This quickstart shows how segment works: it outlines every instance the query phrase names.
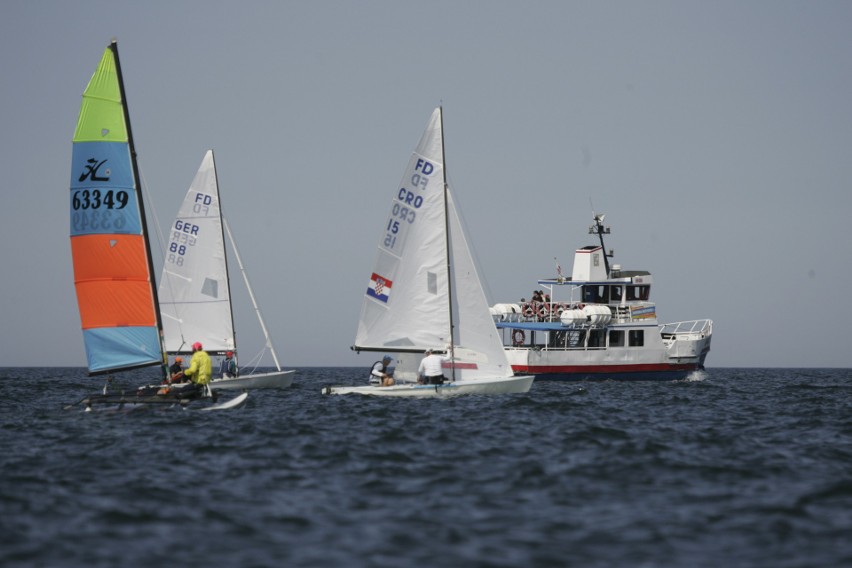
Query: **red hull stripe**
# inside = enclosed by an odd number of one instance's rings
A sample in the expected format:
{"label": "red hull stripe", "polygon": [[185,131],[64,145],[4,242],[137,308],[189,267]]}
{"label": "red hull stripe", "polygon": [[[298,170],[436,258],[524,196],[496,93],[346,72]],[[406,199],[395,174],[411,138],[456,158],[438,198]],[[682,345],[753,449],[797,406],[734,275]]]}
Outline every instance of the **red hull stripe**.
{"label": "red hull stripe", "polygon": [[699,369],[698,365],[693,363],[686,364],[642,364],[620,365],[556,365],[540,366],[512,365],[513,371],[517,373],[544,374],[575,374],[653,372],[690,371]]}

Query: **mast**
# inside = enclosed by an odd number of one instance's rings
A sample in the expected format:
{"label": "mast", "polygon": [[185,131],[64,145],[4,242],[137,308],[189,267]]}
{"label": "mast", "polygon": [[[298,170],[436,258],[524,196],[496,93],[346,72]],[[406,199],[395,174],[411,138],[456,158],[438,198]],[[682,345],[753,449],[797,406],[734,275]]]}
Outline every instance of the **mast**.
{"label": "mast", "polygon": [[608,259],[612,254],[608,254],[605,248],[603,237],[604,234],[610,234],[610,227],[604,227],[603,223],[605,216],[604,214],[595,214],[594,217],[595,224],[589,228],[589,234],[597,234],[599,237],[604,259],[605,267],[607,278],[610,278],[610,268]]}
{"label": "mast", "polygon": [[236,364],[238,362],[238,355],[235,323],[233,313],[233,297],[231,291],[229,270],[228,257],[225,247],[225,237],[224,218],[222,206],[221,195],[219,190],[218,171],[216,165],[214,152],[211,148],[210,152],[213,164],[213,168],[219,213],[220,226],[225,264],[225,269],[226,283],[229,302],[229,310],[231,322],[231,329],[233,334],[234,342],[233,348],[235,353]]}
{"label": "mast", "polygon": [[453,295],[452,278],[453,274],[450,250],[449,206],[448,205],[448,186],[446,172],[446,166],[444,140],[443,117],[443,109],[441,105],[440,110],[441,144],[442,160],[443,192],[445,223],[445,242],[447,266],[448,286],[449,331],[450,339],[451,366],[452,376],[451,380],[455,382],[454,345]]}
{"label": "mast", "polygon": [[149,277],[149,286],[152,296],[162,359],[161,364],[161,369],[164,378],[168,377],[168,368],[163,327],[159,306],[158,292],[154,280],[154,268],[150,245],[148,239],[148,231],[137,161],[137,156],[131,126],[128,104],[126,96],[117,44],[117,40],[113,39],[109,46],[114,56],[119,89],[127,132],[128,142],[134,179],[135,190],[137,195],[137,200],[140,205],[139,210],[142,229],[146,245],[146,253]]}

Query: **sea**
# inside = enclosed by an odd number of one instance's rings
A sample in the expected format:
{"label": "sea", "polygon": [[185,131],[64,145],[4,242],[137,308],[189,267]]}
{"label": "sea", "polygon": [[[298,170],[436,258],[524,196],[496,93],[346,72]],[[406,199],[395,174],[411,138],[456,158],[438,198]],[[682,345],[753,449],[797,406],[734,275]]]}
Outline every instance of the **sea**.
{"label": "sea", "polygon": [[[245,407],[218,413],[176,408],[91,413],[65,406],[101,389],[103,381],[78,368],[0,368],[0,567],[456,567],[852,567],[852,369],[710,368],[677,382],[535,382],[528,394],[421,400],[321,395],[324,386],[366,383],[365,368],[298,368],[292,389],[251,392]],[[151,370],[139,370],[115,382],[130,389],[147,380]]]}

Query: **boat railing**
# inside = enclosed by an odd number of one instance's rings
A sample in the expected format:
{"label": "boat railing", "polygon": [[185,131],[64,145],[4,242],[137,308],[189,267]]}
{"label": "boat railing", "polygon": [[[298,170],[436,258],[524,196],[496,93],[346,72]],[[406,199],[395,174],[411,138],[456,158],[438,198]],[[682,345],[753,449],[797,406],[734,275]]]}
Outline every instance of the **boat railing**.
{"label": "boat railing", "polygon": [[547,301],[543,302],[525,302],[517,304],[496,304],[491,309],[492,316],[496,322],[559,322],[562,314],[565,310],[572,309],[580,309],[583,305],[576,302],[568,302]]}
{"label": "boat railing", "polygon": [[698,338],[710,335],[712,332],[712,320],[706,319],[694,320],[662,324],[659,326],[661,334],[664,339],[681,339]]}
{"label": "boat railing", "polygon": [[[611,311],[613,323],[626,323],[655,318],[655,303],[646,301],[622,303],[618,304],[586,304],[574,301],[569,302],[549,301],[543,302],[525,302],[517,304],[495,304],[491,309],[492,316],[495,322],[544,322],[557,323],[561,321],[562,314],[568,310],[582,310],[586,306],[600,305],[605,306]],[[575,323],[572,327],[582,325]]]}
{"label": "boat railing", "polygon": [[623,323],[630,322],[632,318],[632,313],[629,305],[616,305],[614,306],[610,306],[612,313],[612,318],[614,322],[619,323]]}

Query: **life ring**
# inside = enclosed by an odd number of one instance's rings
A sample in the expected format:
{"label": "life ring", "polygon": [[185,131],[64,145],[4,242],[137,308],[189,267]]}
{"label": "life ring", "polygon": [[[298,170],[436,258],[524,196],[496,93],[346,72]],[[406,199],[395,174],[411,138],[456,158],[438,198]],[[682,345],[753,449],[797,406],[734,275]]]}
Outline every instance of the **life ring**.
{"label": "life ring", "polygon": [[522,312],[524,317],[528,318],[532,318],[535,314],[535,311],[534,306],[528,303],[524,303],[522,307]]}
{"label": "life ring", "polygon": [[512,334],[512,341],[514,346],[519,346],[524,344],[525,340],[525,332],[520,329],[515,329]]}
{"label": "life ring", "polygon": [[549,307],[547,303],[542,302],[538,305],[537,310],[537,314],[540,318],[544,319],[548,317],[549,313]]}

